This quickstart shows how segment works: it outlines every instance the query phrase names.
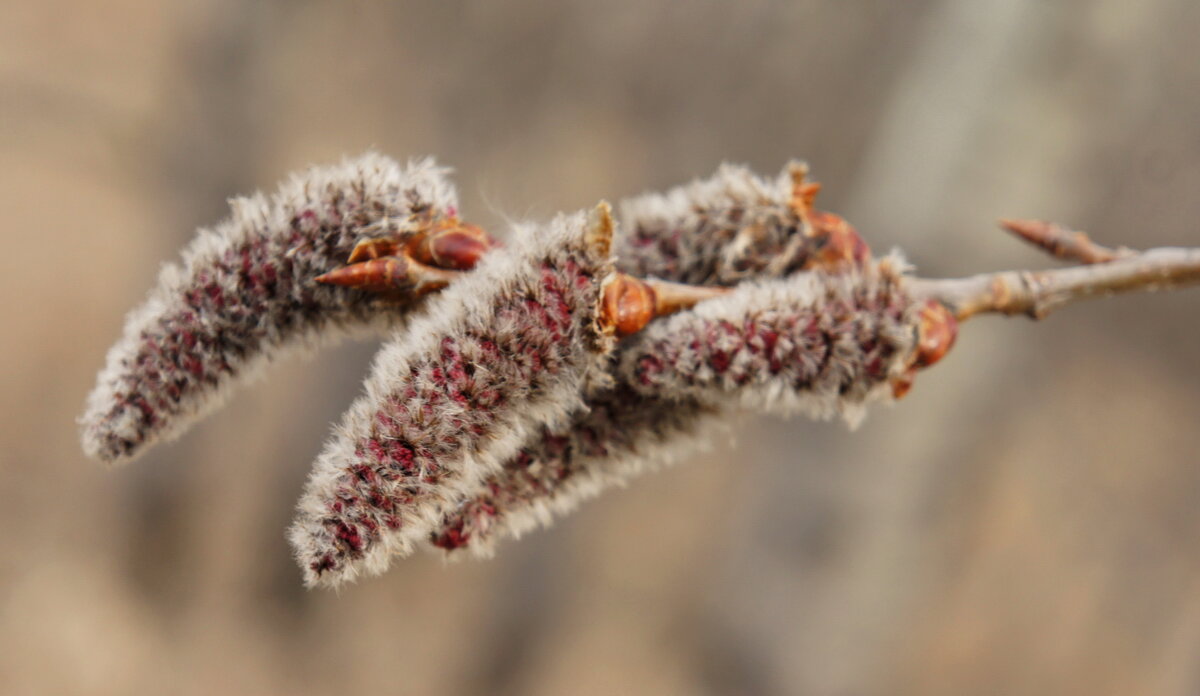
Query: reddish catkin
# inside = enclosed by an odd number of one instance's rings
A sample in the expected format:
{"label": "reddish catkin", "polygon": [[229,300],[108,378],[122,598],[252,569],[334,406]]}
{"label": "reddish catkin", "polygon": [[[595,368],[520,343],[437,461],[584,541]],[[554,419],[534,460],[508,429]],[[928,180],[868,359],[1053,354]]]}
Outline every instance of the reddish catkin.
{"label": "reddish catkin", "polygon": [[[725,430],[720,423],[718,403],[709,401],[710,393],[694,398],[663,398],[625,385],[619,372],[617,386],[588,397],[588,408],[576,413],[569,427],[544,427],[503,468],[485,479],[475,493],[448,510],[439,528],[430,536],[432,545],[450,551],[467,551],[480,556],[491,555],[498,539],[518,536],[574,509],[579,503],[637,475],[680,458]],[[779,277],[813,264],[828,240],[807,235],[796,194],[807,168],[793,161],[773,180],[763,180],[744,167],[725,164],[711,177],[659,194],[647,194],[621,203],[622,223],[617,236],[618,268],[630,273],[701,284],[733,284],[743,279]]]}
{"label": "reddish catkin", "polygon": [[662,193],[648,193],[622,201],[619,207],[622,233],[618,237],[617,252],[619,269],[637,277],[651,277],[697,285],[733,285],[746,278],[778,277],[804,268],[814,257],[819,247],[806,238],[798,191],[808,170],[805,164],[793,160],[773,179],[763,179],[742,165],[723,164],[714,175]]}
{"label": "reddish catkin", "polygon": [[714,432],[725,431],[717,408],[698,400],[660,399],[639,394],[626,385],[621,384],[589,397],[586,410],[576,412],[568,427],[545,426],[523,446],[518,454],[505,462],[502,470],[486,478],[476,491],[449,510],[430,538],[432,545],[447,551],[467,551],[479,557],[491,556],[500,538],[516,537],[539,526],[549,526],[555,518],[573,511],[580,503],[647,470],[673,462],[693,448],[704,445]]}
{"label": "reddish catkin", "polygon": [[1006,226],[1053,253],[1092,265],[1053,271],[992,273],[957,279],[906,279],[898,257],[875,262],[856,231],[839,217],[811,207],[818,187],[804,180],[804,166],[793,163],[775,180],[760,180],[743,168],[724,166],[713,178],[623,205],[628,232],[616,240],[621,260],[610,257],[613,227],[605,205],[594,214],[560,217],[551,225],[518,228],[510,245],[498,248],[482,230],[458,219],[454,191],[430,160],[403,167],[375,154],[368,156],[294,177],[273,197],[237,199],[230,220],[202,234],[165,270],[144,305],[131,314],[82,417],[84,451],[107,462],[131,459],[156,440],[176,436],[271,358],[354,330],[397,329],[413,314],[412,326],[381,350],[365,387],[315,464],[289,535],[309,584],[335,585],[384,568],[419,542],[487,554],[496,540],[551,520],[583,499],[666,460],[711,431],[730,407],[858,420],[869,402],[901,397],[919,369],[935,364],[954,344],[959,321],[984,312],[1025,313],[1036,318],[1067,302],[1120,292],[1182,287],[1200,280],[1200,249],[1107,250],[1047,223],[1009,221]]}
{"label": "reddish catkin", "polygon": [[392,557],[410,552],[413,542],[426,537],[449,502],[462,499],[484,476],[500,468],[542,424],[560,423],[581,404],[588,381],[601,378],[613,338],[597,322],[601,283],[613,272],[610,251],[612,224],[605,205],[589,216],[582,214],[557,218],[552,224],[518,229],[507,246],[486,254],[478,268],[432,299],[404,335],[383,348],[366,383],[366,394],[355,402],[316,463],[289,535],[309,585],[334,585],[385,570]]}
{"label": "reddish catkin", "polygon": [[894,381],[902,379],[913,364],[924,301],[912,300],[906,291],[900,260],[890,257],[855,271],[802,273],[786,279],[743,284],[727,295],[698,305],[694,310],[655,323],[624,345],[617,370],[620,379],[640,393],[665,398],[735,401],[744,407],[774,413],[802,412],[819,419],[840,415],[852,423],[859,420],[868,401],[891,399]]}
{"label": "reddish catkin", "polygon": [[[393,293],[386,300],[359,290],[324,286],[306,281],[341,267],[358,241],[384,238],[391,245],[457,217],[454,195],[442,172],[426,161],[403,168],[376,154],[295,176],[269,201],[261,196],[235,201],[232,220],[202,234],[185,252],[183,266],[166,269],[146,305],[132,315],[125,339],[115,347],[85,416],[85,450],[109,461],[130,459],[156,439],[177,435],[265,362],[289,350],[354,332],[397,328],[418,302]],[[619,384],[593,391],[565,422],[539,423],[518,453],[478,485],[460,495],[430,496],[414,518],[439,518],[430,535],[436,545],[488,553],[495,538],[518,533],[573,507],[578,501],[681,453],[684,444],[699,441],[696,430],[714,431],[715,406],[702,399],[661,398]],[[810,197],[800,197],[804,167],[793,163],[773,180],[758,179],[746,168],[725,165],[713,177],[658,195],[648,194],[622,203],[627,231],[618,238],[620,269],[670,280],[707,284],[734,284],[745,278],[778,276],[813,264],[839,250],[814,231]],[[337,564],[359,553],[373,537],[372,526],[397,524],[390,512],[335,526],[331,543],[338,551],[323,562],[335,582],[358,571],[335,573]],[[382,500],[372,481],[360,479],[359,486],[368,508]]]}
{"label": "reddish catkin", "polygon": [[132,459],[157,440],[174,438],[199,418],[216,408],[233,388],[288,351],[307,348],[350,332],[395,327],[400,312],[370,294],[317,285],[311,279],[342,265],[367,228],[402,235],[456,210],[456,195],[443,170],[427,159],[402,166],[382,155],[371,153],[335,166],[314,169],[292,176],[271,198],[261,195],[233,199],[230,219],[204,231],[184,250],[181,263],[166,265],[144,304],[128,316],[123,337],[111,350],[81,419],[83,448],[91,456],[111,463]]}

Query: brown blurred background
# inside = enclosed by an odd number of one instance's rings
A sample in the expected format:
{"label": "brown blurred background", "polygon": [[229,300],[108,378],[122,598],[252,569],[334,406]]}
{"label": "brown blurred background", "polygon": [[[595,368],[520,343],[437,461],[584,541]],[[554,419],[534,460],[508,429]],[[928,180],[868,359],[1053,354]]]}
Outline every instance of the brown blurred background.
{"label": "brown blurred background", "polygon": [[116,472],[82,458],[73,421],[123,318],[194,229],[224,217],[226,196],[272,186],[289,170],[375,147],[398,158],[431,153],[455,168],[469,218],[491,226],[681,183],[731,159],[773,174],[790,156],[806,157],[826,187],[822,206],[846,214],[880,251],[899,244],[927,276],[1047,263],[992,228],[998,215],[1054,218],[1128,245],[1200,244],[1200,5],[1193,0],[971,0],[740,2],[185,2],[60,0],[0,5],[0,208],[3,212],[0,489],[0,694],[402,693],[407,694],[1200,694],[1200,329],[1200,293],[1128,298],[1072,308],[1040,325],[998,318],[970,324],[951,358],[923,376],[900,407],[876,411],[857,433],[837,425],[743,417],[739,442],[605,496],[553,528],[504,545],[495,561],[448,564],[426,554],[339,593],[304,591],[282,535],[309,464],[333,421],[355,394],[374,346],[349,346],[306,363],[288,362],[182,440]]}

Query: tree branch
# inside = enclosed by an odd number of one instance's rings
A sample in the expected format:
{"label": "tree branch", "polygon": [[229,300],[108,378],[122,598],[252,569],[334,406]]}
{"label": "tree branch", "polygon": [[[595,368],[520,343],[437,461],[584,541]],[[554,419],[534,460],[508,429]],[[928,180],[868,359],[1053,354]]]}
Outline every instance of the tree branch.
{"label": "tree branch", "polygon": [[1002,226],[1055,257],[1079,262],[1083,265],[1061,269],[988,273],[959,279],[916,279],[910,283],[914,294],[943,302],[960,321],[985,313],[1024,314],[1034,319],[1040,319],[1062,306],[1081,300],[1133,292],[1149,292],[1176,289],[1200,283],[1200,248],[1159,248],[1139,252],[1125,248],[1115,250],[1095,244],[1083,232],[1074,232],[1058,225],[1038,221],[1002,220]]}
{"label": "tree branch", "polygon": [[230,218],[191,243],[179,264],[165,268],[150,299],[132,315],[97,382],[82,420],[84,450],[106,461],[127,461],[157,439],[173,437],[218,405],[230,388],[279,355],[357,330],[381,330],[393,336],[373,366],[364,395],[352,406],[313,470],[291,537],[309,582],[336,585],[425,543],[486,553],[497,537],[513,535],[660,461],[710,427],[705,418],[737,403],[768,412],[855,418],[869,401],[903,397],[920,370],[934,365],[953,346],[960,320],[988,312],[1039,317],[1077,300],[1126,292],[1172,289],[1200,282],[1200,248],[1137,251],[1099,246],[1082,233],[1040,221],[1006,220],[1001,225],[1048,254],[1077,265],[1057,270],[999,272],[958,279],[913,279],[896,257],[872,258],[865,242],[843,218],[812,207],[817,188],[798,163],[770,181],[739,167],[723,167],[710,179],[626,202],[619,229],[602,203],[592,215],[561,216],[549,224],[517,226],[504,245],[460,218],[454,188],[432,160],[401,164],[373,154],[291,178],[274,196],[238,199]]}

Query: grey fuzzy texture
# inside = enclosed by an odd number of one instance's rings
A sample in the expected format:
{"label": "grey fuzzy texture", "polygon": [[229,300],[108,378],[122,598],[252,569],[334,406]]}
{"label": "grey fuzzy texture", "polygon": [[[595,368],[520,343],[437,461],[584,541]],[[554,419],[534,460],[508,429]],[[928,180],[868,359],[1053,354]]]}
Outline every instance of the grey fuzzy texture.
{"label": "grey fuzzy texture", "polygon": [[815,418],[843,417],[853,424],[860,420],[866,403],[891,398],[891,379],[900,377],[911,363],[922,303],[911,300],[905,289],[902,262],[894,256],[860,269],[834,274],[820,272],[802,273],[785,279],[743,284],[726,296],[704,302],[691,310],[652,324],[623,347],[617,370],[618,379],[643,395],[664,398],[734,402],[746,408],[787,415],[800,412]]}
{"label": "grey fuzzy texture", "polygon": [[145,302],[128,316],[122,338],[112,348],[80,420],[84,452],[109,463],[133,459],[156,441],[175,438],[198,419],[220,406],[234,388],[255,378],[270,360],[351,334],[397,328],[404,313],[368,294],[315,284],[311,278],[339,267],[367,229],[404,235],[419,217],[451,214],[457,205],[457,196],[444,171],[427,158],[403,165],[378,154],[370,153],[338,164],[294,174],[270,197],[261,194],[231,199],[231,218],[200,234],[183,252],[181,262],[165,265]]}
{"label": "grey fuzzy texture", "polygon": [[660,193],[649,193],[622,201],[619,207],[622,233],[618,238],[618,262],[621,270],[639,277],[652,277],[696,285],[732,285],[749,278],[778,277],[800,269],[812,248],[803,245],[801,218],[789,205],[793,190],[792,169],[807,170],[801,162],[791,162],[775,178],[761,178],[742,165],[724,164],[712,176]]}
{"label": "grey fuzzy texture", "polygon": [[580,408],[586,386],[601,376],[612,340],[596,323],[601,283],[612,272],[611,227],[606,206],[591,215],[561,216],[549,225],[517,228],[508,246],[489,252],[476,270],[431,300],[405,333],[382,348],[366,382],[364,395],[353,404],[314,466],[289,535],[308,584],[336,585],[385,570],[392,558],[410,553],[414,542],[425,538],[450,502],[463,499],[483,477],[496,471],[544,424],[563,424],[571,412]]}
{"label": "grey fuzzy texture", "polygon": [[707,445],[715,433],[728,434],[718,408],[696,399],[677,400],[648,397],[631,390],[627,385],[620,384],[589,397],[586,408],[576,411],[567,426],[543,426],[502,468],[482,481],[475,492],[450,508],[430,537],[432,545],[450,552],[461,550],[482,558],[492,555],[499,539],[518,536],[539,526],[549,526],[558,517],[574,510],[581,503],[612,487],[621,486],[640,474],[667,465]]}

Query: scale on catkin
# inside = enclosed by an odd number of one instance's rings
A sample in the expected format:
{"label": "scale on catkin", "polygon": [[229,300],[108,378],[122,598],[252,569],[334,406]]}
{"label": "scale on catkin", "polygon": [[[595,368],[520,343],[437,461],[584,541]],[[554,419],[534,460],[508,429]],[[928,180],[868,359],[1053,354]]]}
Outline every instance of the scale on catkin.
{"label": "scale on catkin", "polygon": [[959,321],[985,312],[1024,313],[1037,318],[1072,300],[1134,290],[1173,288],[1200,281],[1200,249],[1109,250],[1082,235],[1047,223],[1008,220],[1004,225],[1029,242],[1081,266],[1050,271],[997,273],[952,280],[915,279],[897,254],[874,260],[862,238],[843,218],[813,208],[818,189],[798,162],[770,180],[728,164],[707,180],[625,201],[615,225],[606,205],[544,224],[516,225],[502,243],[460,217],[453,188],[431,160],[400,165],[375,153],[294,176],[273,196],[236,199],[231,219],[201,234],[162,274],[144,305],[131,314],[81,418],[84,451],[110,463],[134,458],[157,440],[177,436],[272,359],[349,334],[382,331],[391,337],[374,362],[364,393],[348,411],[314,466],[289,535],[308,584],[332,586],[378,571],[420,545],[487,556],[499,540],[550,522],[588,497],[680,456],[734,408],[858,421],[867,403],[903,397],[919,369],[935,364],[953,345]]}

